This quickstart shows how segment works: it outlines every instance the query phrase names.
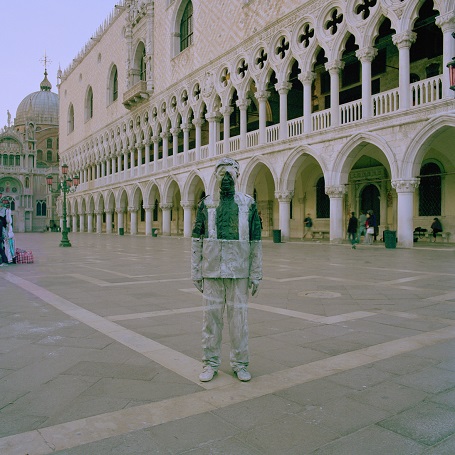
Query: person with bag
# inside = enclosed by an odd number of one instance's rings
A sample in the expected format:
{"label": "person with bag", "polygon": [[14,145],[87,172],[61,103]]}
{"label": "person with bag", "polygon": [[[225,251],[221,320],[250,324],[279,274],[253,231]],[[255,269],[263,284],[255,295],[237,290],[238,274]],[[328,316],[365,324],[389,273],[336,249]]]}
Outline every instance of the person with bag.
{"label": "person with bag", "polygon": [[360,243],[361,237],[362,235],[365,236],[364,242],[366,239],[366,228],[365,224],[367,218],[364,212],[361,209],[360,214],[358,220],[358,228],[357,239],[357,243]]}
{"label": "person with bag", "polygon": [[7,266],[8,264],[8,259],[5,253],[4,244],[5,246],[5,237],[7,233],[6,229],[7,223],[6,221],[6,217],[0,215],[0,267]]}
{"label": "person with bag", "polygon": [[372,224],[372,220],[369,212],[366,216],[367,218],[365,223],[366,229],[365,243],[371,245],[374,234],[374,225]]}

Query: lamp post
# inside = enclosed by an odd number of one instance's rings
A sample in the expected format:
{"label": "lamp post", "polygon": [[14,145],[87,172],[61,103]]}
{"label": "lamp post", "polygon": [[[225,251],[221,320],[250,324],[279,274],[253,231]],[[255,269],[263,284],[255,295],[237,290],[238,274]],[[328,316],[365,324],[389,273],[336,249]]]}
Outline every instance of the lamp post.
{"label": "lamp post", "polygon": [[[446,65],[449,69],[449,73],[450,89],[454,91],[455,91],[455,58],[454,56],[451,62],[450,62]],[[455,40],[455,32],[454,33],[453,31],[452,36]]]}
{"label": "lamp post", "polygon": [[50,193],[63,193],[63,222],[62,237],[59,247],[70,247],[72,246],[68,238],[67,225],[66,195],[70,192],[74,192],[79,184],[79,176],[75,175],[72,179],[67,177],[68,167],[65,163],[61,167],[61,176],[60,180],[57,184],[56,190],[52,188],[53,179],[52,175],[47,175],[46,180]]}

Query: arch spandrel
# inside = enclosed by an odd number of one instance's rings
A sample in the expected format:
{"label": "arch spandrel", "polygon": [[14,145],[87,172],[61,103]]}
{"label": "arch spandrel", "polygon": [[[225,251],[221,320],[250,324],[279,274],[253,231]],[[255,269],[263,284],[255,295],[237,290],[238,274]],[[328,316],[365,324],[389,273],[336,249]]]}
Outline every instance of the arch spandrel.
{"label": "arch spandrel", "polygon": [[296,177],[301,167],[309,157],[313,158],[315,162],[319,165],[325,178],[327,178],[328,170],[328,166],[322,157],[314,150],[307,146],[294,149],[287,159],[281,172],[279,180],[281,182],[282,190],[286,190],[290,191],[293,190]]}
{"label": "arch spandrel", "polygon": [[403,161],[400,177],[404,179],[407,178],[413,178],[419,174],[421,165],[430,146],[433,142],[437,141],[442,152],[453,167],[455,167],[455,159],[450,151],[453,150],[453,145],[455,138],[455,117],[451,115],[443,115],[435,119],[430,120],[424,127],[420,129],[418,133],[411,141],[406,150]]}
{"label": "arch spandrel", "polygon": [[396,156],[388,144],[384,139],[377,135],[369,133],[359,133],[351,138],[340,150],[335,161],[332,166],[332,171],[327,174],[326,185],[340,185],[347,184],[350,171],[355,163],[361,156],[365,154],[365,147],[374,146],[381,152],[374,158],[381,162],[388,171],[391,179],[396,179],[399,175],[399,164]]}

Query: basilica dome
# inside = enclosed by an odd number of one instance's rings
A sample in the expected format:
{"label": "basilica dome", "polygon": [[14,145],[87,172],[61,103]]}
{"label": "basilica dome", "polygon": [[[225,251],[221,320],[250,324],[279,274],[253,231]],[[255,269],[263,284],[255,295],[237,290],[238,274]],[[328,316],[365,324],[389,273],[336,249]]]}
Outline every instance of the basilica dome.
{"label": "basilica dome", "polygon": [[24,125],[28,122],[32,122],[36,124],[47,124],[58,125],[59,121],[59,96],[51,91],[52,86],[47,77],[47,72],[44,72],[45,77],[40,85],[40,91],[33,92],[24,98],[19,105],[16,112],[15,125]]}

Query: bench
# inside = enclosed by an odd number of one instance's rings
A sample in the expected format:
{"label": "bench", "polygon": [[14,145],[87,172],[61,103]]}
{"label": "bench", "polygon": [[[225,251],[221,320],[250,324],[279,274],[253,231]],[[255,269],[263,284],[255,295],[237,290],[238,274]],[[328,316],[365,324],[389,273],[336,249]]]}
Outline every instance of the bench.
{"label": "bench", "polygon": [[[450,240],[451,233],[449,232],[444,232],[444,231],[436,234],[436,237],[442,238],[442,240],[448,243]],[[431,232],[427,232],[426,234],[425,232],[425,238],[427,238],[430,242],[433,238],[433,234]]]}
{"label": "bench", "polygon": [[319,236],[317,237],[323,239],[324,239],[326,235],[329,237],[330,231],[328,230],[313,230],[313,237]]}

